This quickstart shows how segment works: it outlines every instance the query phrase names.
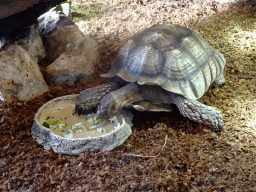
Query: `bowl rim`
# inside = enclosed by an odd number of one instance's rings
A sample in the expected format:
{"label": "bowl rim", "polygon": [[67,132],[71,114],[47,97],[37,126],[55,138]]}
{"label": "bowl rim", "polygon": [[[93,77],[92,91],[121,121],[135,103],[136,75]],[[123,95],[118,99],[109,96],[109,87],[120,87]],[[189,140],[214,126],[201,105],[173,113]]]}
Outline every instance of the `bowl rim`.
{"label": "bowl rim", "polygon": [[60,136],[54,133],[53,131],[46,127],[40,124],[38,119],[39,115],[42,115],[44,109],[45,111],[46,107],[55,102],[66,100],[75,100],[76,98],[78,99],[79,94],[72,94],[70,95],[66,95],[58,97],[55,98],[50,100],[44,104],[40,107],[35,115],[34,120],[35,123],[42,129],[43,129],[53,135],[65,140],[84,140],[86,139],[91,140],[97,138],[103,138],[115,133],[116,132],[124,126],[126,125],[124,124],[128,124],[125,119],[121,114],[118,114],[121,118],[120,126],[119,126],[112,131],[110,132],[99,136],[93,137],[87,138],[89,137],[81,138],[66,138],[62,136]]}

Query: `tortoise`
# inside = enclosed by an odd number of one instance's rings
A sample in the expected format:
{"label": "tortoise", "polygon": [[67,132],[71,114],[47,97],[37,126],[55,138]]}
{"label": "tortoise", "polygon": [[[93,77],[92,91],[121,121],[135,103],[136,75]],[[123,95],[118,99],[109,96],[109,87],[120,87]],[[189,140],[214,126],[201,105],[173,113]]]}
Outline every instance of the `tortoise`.
{"label": "tortoise", "polygon": [[216,132],[223,130],[223,122],[221,113],[212,107],[203,104],[198,101],[214,82],[222,88],[225,84],[225,79],[223,73],[226,61],[222,54],[207,43],[198,32],[176,24],[161,24],[159,25],[154,25],[137,33],[124,45],[119,50],[113,62],[109,72],[100,76],[113,79],[110,82],[91,88],[85,90],[80,93],[76,106],[76,111],[80,114],[85,114],[97,109],[97,114],[98,118],[111,118],[116,114],[124,107],[131,107],[141,111],[171,111],[171,104],[175,104],[182,115],[196,122],[202,123],[209,126]]}

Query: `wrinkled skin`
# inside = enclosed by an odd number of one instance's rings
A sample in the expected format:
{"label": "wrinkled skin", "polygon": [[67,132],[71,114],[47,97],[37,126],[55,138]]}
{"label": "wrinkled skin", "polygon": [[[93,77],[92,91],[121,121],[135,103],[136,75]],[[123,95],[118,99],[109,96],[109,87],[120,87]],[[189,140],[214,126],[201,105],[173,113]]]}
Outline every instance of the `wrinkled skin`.
{"label": "wrinkled skin", "polygon": [[[84,94],[83,98],[87,98],[87,102],[90,102],[93,100],[89,97],[101,95],[103,97],[97,97],[99,99],[97,102],[98,107],[97,110],[97,114],[98,118],[110,118],[117,114],[124,107],[133,107],[134,103],[141,101],[146,101],[150,103],[157,104],[163,103],[170,104],[175,104],[178,108],[182,115],[196,122],[202,123],[209,126],[216,132],[223,131],[223,125],[222,116],[220,112],[213,108],[209,106],[203,104],[195,100],[188,99],[181,95],[169,92],[165,90],[158,86],[142,86],[135,83],[130,83],[119,89],[115,90],[111,88],[112,92],[106,91],[106,87],[111,87],[111,85],[107,83],[94,88],[90,90],[90,88],[82,94]],[[85,112],[90,110],[90,103],[89,103],[87,108]],[[112,81],[112,87],[117,87]],[[221,82],[220,86],[223,86],[225,82]],[[76,109],[79,109],[79,105],[76,105]],[[85,100],[79,101],[80,102],[86,102]],[[91,108],[96,107],[91,105]],[[95,97],[94,97],[94,102],[96,97]]]}

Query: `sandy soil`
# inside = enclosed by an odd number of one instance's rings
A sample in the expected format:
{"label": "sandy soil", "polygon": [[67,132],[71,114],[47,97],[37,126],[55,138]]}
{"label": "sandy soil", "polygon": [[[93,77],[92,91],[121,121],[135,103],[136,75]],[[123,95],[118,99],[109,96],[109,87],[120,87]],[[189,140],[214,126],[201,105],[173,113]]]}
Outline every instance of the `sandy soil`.
{"label": "sandy soil", "polygon": [[[94,78],[86,82],[73,87],[51,87],[50,91],[28,102],[22,102],[14,98],[12,102],[0,102],[0,191],[193,191],[197,192],[202,191],[256,191],[256,144],[255,140],[256,134],[256,40],[256,6],[252,4],[239,2],[233,3],[221,3],[211,0],[202,1],[198,0],[155,0],[136,0],[82,1],[74,0],[73,5],[96,7],[101,10],[101,14],[86,21],[76,22],[81,31],[98,41],[101,60],[97,67]],[[135,33],[154,24],[161,23],[175,23],[198,30],[210,44],[224,54],[227,61],[225,77],[228,84],[223,88],[211,88],[200,101],[216,108],[223,113],[224,131],[219,134],[214,133],[207,127],[191,121],[181,116],[176,108],[170,113],[141,113],[134,111],[133,133],[124,144],[112,151],[100,153],[85,153],[78,156],[72,156],[56,154],[52,151],[46,151],[32,139],[30,131],[35,113],[44,103],[56,97],[69,94],[78,93],[82,90],[102,83],[104,80],[98,76],[102,73],[107,72],[119,48]],[[46,64],[41,65],[42,72]]]}

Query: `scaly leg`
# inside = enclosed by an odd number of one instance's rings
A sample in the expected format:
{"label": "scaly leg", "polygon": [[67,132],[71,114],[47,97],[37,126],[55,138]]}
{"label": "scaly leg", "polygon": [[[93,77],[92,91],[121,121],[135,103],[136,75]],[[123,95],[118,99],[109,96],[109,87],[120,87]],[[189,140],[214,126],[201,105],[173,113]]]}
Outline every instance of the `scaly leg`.
{"label": "scaly leg", "polygon": [[112,82],[111,82],[96,86],[82,91],[79,96],[76,104],[75,109],[78,113],[79,115],[88,114],[94,112],[96,112],[96,107],[99,105],[102,98],[109,93],[119,88],[119,86],[118,82],[114,81]]}
{"label": "scaly leg", "polygon": [[224,87],[225,83],[225,79],[223,73],[215,80],[215,82],[220,88]]}
{"label": "scaly leg", "polygon": [[223,129],[223,122],[221,113],[215,109],[209,106],[203,104],[195,100],[187,99],[181,95],[173,94],[172,97],[172,102],[177,105],[178,108],[182,115],[196,122],[202,123],[209,126],[210,127],[216,132],[222,131]]}

